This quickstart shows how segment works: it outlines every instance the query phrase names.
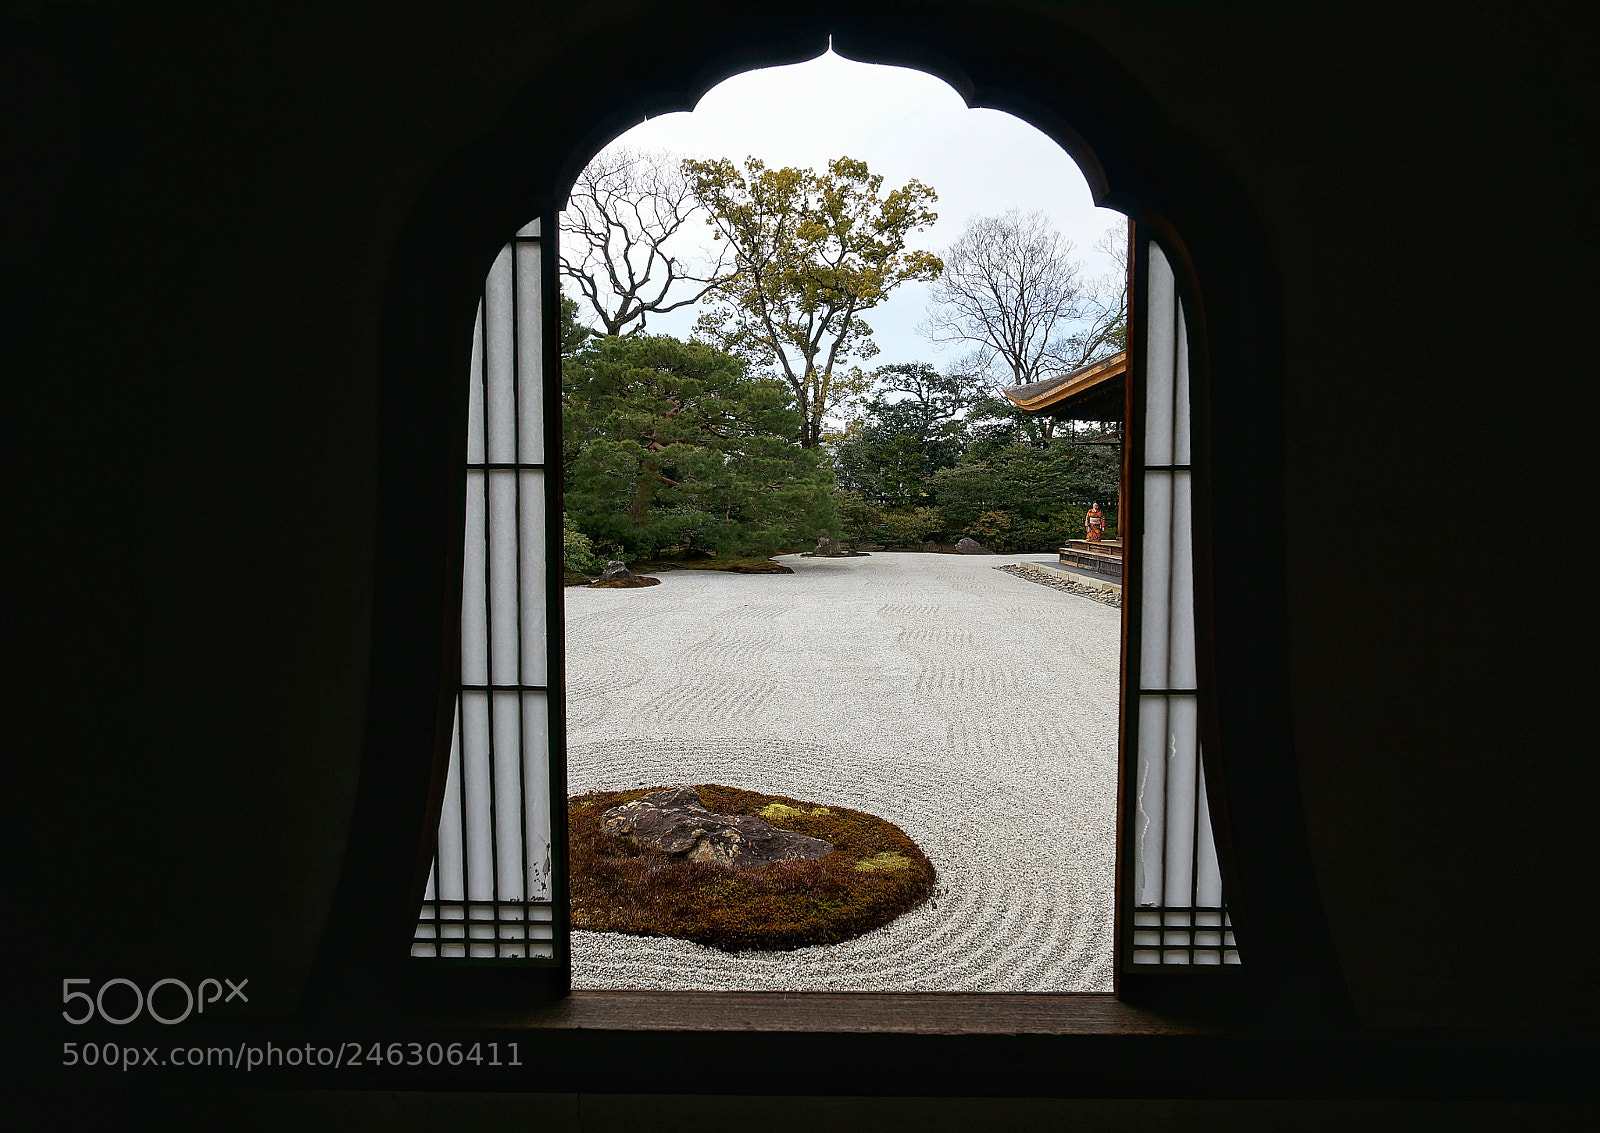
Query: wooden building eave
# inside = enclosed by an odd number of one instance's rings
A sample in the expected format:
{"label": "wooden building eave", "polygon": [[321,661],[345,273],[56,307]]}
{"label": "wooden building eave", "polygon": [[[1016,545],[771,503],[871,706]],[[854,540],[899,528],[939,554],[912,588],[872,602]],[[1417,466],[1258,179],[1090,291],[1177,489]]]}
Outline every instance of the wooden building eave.
{"label": "wooden building eave", "polygon": [[[1123,351],[1065,375],[1002,390],[1009,401],[1025,412],[1035,415],[1088,420],[1120,420],[1122,416],[1120,392],[1127,365],[1127,352]],[[1093,414],[1082,414],[1082,409],[1094,405]]]}

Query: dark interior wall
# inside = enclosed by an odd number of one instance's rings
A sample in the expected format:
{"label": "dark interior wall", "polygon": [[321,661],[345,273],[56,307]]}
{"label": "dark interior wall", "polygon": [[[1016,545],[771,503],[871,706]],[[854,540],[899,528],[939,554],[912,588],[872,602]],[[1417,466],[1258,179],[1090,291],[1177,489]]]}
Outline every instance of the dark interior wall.
{"label": "dark interior wall", "polygon": [[20,613],[50,660],[23,675],[37,719],[40,839],[54,847],[38,901],[63,910],[91,893],[119,938],[115,947],[52,920],[52,951],[76,971],[251,972],[263,1011],[285,1011],[296,1001],[328,914],[353,800],[362,741],[373,559],[378,322],[390,263],[401,229],[434,168],[493,122],[515,90],[548,64],[564,21],[559,10],[524,5],[391,11],[384,6],[112,4],[49,8],[27,20],[54,84],[34,88],[78,140],[72,172],[40,187],[56,218],[32,275],[16,424],[36,462],[26,476],[32,600]]}
{"label": "dark interior wall", "polygon": [[[400,235],[438,172],[494,126],[528,84],[580,93],[613,52],[647,43],[650,20],[716,32],[745,7],[713,4],[238,4],[14,5],[10,52],[21,132],[20,297],[6,309],[12,510],[17,675],[23,906],[37,911],[42,978],[249,975],[262,1012],[292,1010],[314,959],[338,879],[362,753],[374,550],[379,314]],[[1579,425],[1592,401],[1583,328],[1593,324],[1592,225],[1582,157],[1593,136],[1592,15],[1579,5],[1318,6],[1038,5],[1122,65],[1145,96],[1232,174],[1265,234],[1283,292],[1282,435],[1260,437],[1263,453],[1283,452],[1294,752],[1320,892],[1342,969],[1362,1019],[1371,1024],[1564,1022],[1594,1006],[1586,955],[1555,946],[1548,925],[1588,890],[1587,797],[1574,789],[1592,753],[1566,659],[1594,618],[1571,529],[1581,515]],[[1251,516],[1227,514],[1232,539],[1251,540]],[[952,6],[980,24],[993,5]]]}
{"label": "dark interior wall", "polygon": [[[1286,523],[1296,759],[1323,898],[1345,976],[1365,1021],[1391,1023],[1576,1020],[1585,1008],[1567,992],[1594,986],[1581,957],[1559,958],[1539,946],[1565,896],[1586,890],[1579,863],[1594,857],[1572,785],[1594,742],[1579,731],[1570,665],[1595,619],[1572,531],[1584,477],[1577,405],[1593,406],[1572,328],[1594,324],[1593,237],[1576,138],[1594,136],[1592,71],[1581,60],[1595,44],[1593,13],[1572,7],[1297,5],[1267,13],[1257,6],[1094,17],[1096,32],[1174,117],[1239,174],[1280,265],[1284,306]],[[1473,926],[1506,915],[1514,953],[1529,947],[1529,968],[1507,961],[1507,940]],[[1250,542],[1250,514],[1229,515],[1230,538]],[[1534,553],[1513,563],[1501,553],[1518,542]]]}

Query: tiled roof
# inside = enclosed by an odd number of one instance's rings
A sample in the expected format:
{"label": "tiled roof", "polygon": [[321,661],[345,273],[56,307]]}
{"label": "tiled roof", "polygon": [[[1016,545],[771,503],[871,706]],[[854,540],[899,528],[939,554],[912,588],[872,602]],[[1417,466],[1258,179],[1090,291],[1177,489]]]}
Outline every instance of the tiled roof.
{"label": "tiled roof", "polygon": [[1024,410],[1035,412],[1058,405],[1066,400],[1095,390],[1106,382],[1123,374],[1126,369],[1127,354],[1123,351],[1110,357],[1090,363],[1071,372],[1008,388],[1002,391],[1009,400]]}

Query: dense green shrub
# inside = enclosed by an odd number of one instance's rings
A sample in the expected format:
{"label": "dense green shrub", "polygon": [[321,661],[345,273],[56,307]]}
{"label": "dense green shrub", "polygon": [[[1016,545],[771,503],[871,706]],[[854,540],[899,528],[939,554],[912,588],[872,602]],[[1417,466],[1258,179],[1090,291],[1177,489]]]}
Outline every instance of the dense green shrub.
{"label": "dense green shrub", "polygon": [[880,537],[879,541],[888,546],[904,546],[920,544],[928,538],[941,535],[943,531],[944,521],[938,509],[929,507],[918,507],[908,512],[887,512],[876,529]]}
{"label": "dense green shrub", "polygon": [[1014,528],[1012,539],[1016,551],[1024,553],[1054,551],[1070,538],[1083,538],[1082,509],[1067,507],[1051,515],[1039,516],[1019,521]]}
{"label": "dense green shrub", "polygon": [[602,554],[628,559],[647,558],[670,546],[737,556],[764,556],[784,548],[803,545],[836,528],[831,497],[833,477],[822,452],[800,447],[801,416],[787,387],[779,381],[749,377],[742,360],[706,346],[665,337],[607,338],[576,352],[563,366],[563,429],[566,504],[577,526]]}
{"label": "dense green shrub", "polygon": [[1000,551],[1050,551],[1067,539],[1084,537],[1083,512],[1089,500],[1106,504],[1116,498],[1121,462],[1113,433],[1030,417],[986,385],[982,374],[940,373],[924,363],[884,366],[874,373],[876,392],[858,404],[861,414],[834,446],[834,469],[841,489],[835,502],[853,508],[846,532],[853,540],[905,546],[932,536],[949,543],[967,534]]}
{"label": "dense green shrub", "polygon": [[592,540],[577,528],[571,516],[563,514],[563,566],[566,571],[588,574],[596,573],[603,569],[603,562],[595,555]]}
{"label": "dense green shrub", "polygon": [[962,529],[962,534],[972,537],[992,550],[999,552],[1011,550],[1013,520],[1010,513],[1002,510],[988,510],[978,514],[969,525]]}
{"label": "dense green shrub", "polygon": [[837,490],[833,496],[834,510],[842,537],[852,544],[875,541],[876,536],[885,519],[885,510],[865,498],[858,492],[850,490]]}
{"label": "dense green shrub", "polygon": [[[1068,502],[1079,497],[1082,481],[1069,461],[1053,449],[1018,444],[994,450],[986,459],[966,460],[931,477],[939,510],[952,534],[969,534],[985,543],[981,530],[1000,546],[990,545],[992,550],[1037,550],[1033,543],[1061,526],[1054,518]],[[992,513],[1002,513],[1008,521],[1003,524]],[[1018,544],[1024,538],[1029,545]]]}

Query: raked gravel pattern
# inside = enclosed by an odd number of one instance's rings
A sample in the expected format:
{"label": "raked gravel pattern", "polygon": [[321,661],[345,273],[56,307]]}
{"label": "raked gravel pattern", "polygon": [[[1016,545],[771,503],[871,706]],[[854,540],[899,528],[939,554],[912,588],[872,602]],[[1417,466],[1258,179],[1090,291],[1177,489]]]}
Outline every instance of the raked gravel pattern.
{"label": "raked gravel pattern", "polygon": [[663,572],[659,587],[566,591],[570,793],[671,784],[714,782],[871,812],[897,824],[921,846],[939,873],[934,899],[882,928],[848,942],[784,952],[725,953],[686,941],[573,931],[574,987],[589,989],[1077,992],[1111,991],[1119,610],[991,568],[1031,558],[876,552],[867,558],[781,558],[796,574],[746,576],[696,571]]}

